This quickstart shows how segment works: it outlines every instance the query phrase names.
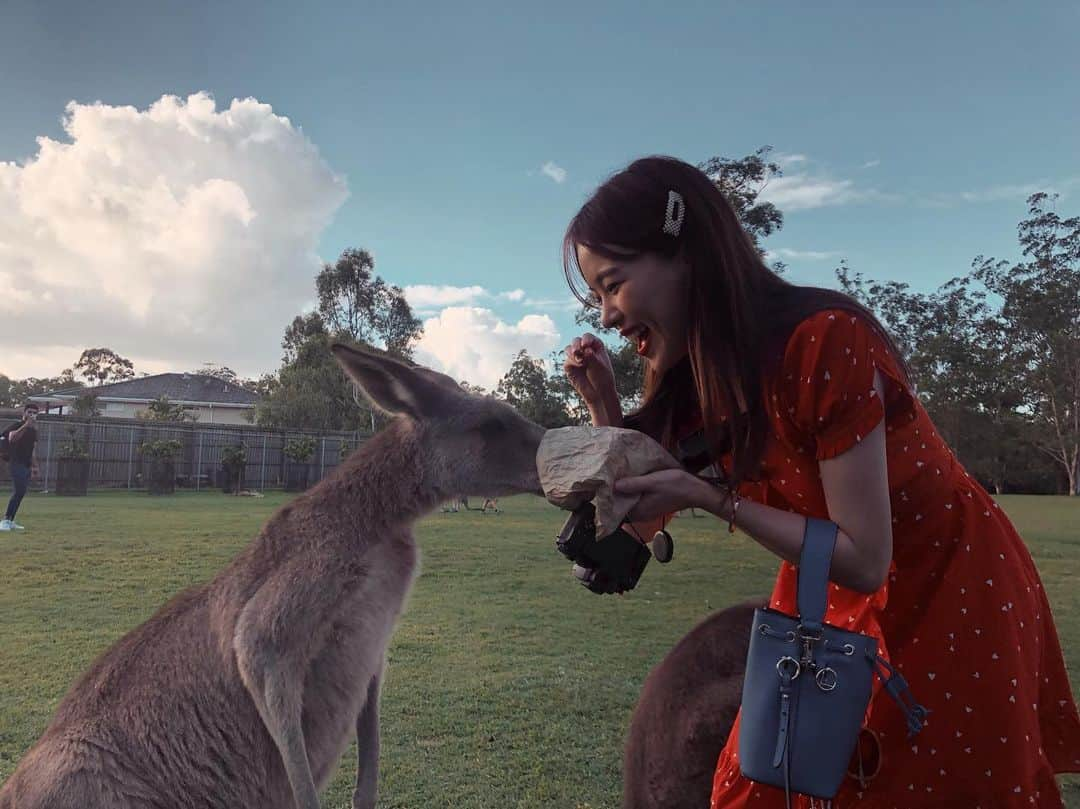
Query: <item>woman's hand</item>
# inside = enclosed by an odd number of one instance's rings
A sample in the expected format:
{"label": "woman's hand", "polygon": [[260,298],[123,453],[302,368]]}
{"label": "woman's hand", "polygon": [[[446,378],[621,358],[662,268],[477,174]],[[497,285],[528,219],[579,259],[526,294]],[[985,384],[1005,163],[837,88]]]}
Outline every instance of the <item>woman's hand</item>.
{"label": "woman's hand", "polygon": [[596,421],[598,416],[612,426],[621,426],[621,413],[612,364],[606,348],[600,340],[589,332],[576,338],[564,350],[564,370],[572,386],[582,398]]}
{"label": "woman's hand", "polygon": [[614,483],[614,492],[623,495],[640,495],[640,498],[627,517],[634,521],[645,521],[690,507],[701,508],[719,515],[724,499],[723,493],[699,477],[681,469],[668,469],[640,476],[621,479]]}

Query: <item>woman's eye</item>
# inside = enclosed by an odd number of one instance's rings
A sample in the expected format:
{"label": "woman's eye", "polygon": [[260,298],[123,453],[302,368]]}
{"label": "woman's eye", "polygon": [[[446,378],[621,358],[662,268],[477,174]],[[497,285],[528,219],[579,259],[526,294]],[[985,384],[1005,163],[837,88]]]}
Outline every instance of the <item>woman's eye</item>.
{"label": "woman's eye", "polygon": [[622,282],[614,282],[607,287],[605,291],[609,294],[614,294],[617,290],[622,284]]}

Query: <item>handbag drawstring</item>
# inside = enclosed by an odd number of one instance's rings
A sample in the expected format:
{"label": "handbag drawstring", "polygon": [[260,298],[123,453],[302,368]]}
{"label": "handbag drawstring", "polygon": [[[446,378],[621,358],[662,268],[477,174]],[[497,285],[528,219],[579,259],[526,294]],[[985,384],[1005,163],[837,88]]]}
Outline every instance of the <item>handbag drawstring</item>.
{"label": "handbag drawstring", "polygon": [[[880,679],[886,691],[896,703],[904,715],[908,729],[908,738],[910,739],[920,732],[925,724],[926,717],[930,711],[920,704],[916,702],[906,681],[901,674],[880,655],[873,656],[868,652],[866,656],[870,663],[874,672]],[[882,674],[883,668],[889,676]]]}

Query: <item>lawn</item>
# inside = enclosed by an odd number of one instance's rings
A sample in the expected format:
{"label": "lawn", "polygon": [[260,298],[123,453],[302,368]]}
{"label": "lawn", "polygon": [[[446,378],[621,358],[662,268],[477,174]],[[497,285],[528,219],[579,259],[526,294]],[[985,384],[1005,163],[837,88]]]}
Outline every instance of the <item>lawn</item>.
{"label": "lawn", "polygon": [[[570,579],[568,563],[554,551],[553,538],[565,515],[536,497],[501,500],[503,514],[436,513],[418,525],[423,568],[392,644],[383,700],[380,808],[613,807],[619,804],[622,736],[644,676],[678,638],[707,613],[738,600],[768,593],[776,561],[744,536],[728,537],[710,518],[675,520],[676,558],[666,567],[651,562],[637,590],[625,597],[595,597]],[[0,536],[0,781],[7,777],[27,747],[37,738],[71,681],[105,648],[181,588],[210,579],[289,496],[273,492],[260,499],[189,493],[157,498],[143,494],[101,493],[84,498],[28,497],[19,516],[28,531]],[[1028,540],[1053,605],[1075,690],[1080,684],[1080,498],[1004,496],[999,500]],[[353,777],[352,752],[324,796],[324,807],[349,807]],[[1080,778],[1065,780],[1068,806],[1080,809]]]}

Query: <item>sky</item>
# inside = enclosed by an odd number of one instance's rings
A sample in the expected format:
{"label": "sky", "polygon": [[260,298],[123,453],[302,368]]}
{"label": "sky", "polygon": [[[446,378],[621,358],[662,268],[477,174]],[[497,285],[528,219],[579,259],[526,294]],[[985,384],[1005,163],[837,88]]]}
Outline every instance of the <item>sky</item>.
{"label": "sky", "polygon": [[211,362],[253,377],[280,366],[282,332],[295,315],[313,308],[315,274],[350,246],[370,250],[380,277],[401,287],[426,326],[415,358],[471,383],[492,389],[519,349],[544,358],[581,332],[561,268],[560,245],[567,223],[600,182],[638,156],[667,153],[696,164],[713,156],[740,157],[769,144],[785,172],[763,192],[785,215],[784,227],[764,244],[796,283],[833,285],[840,259],[870,279],[903,281],[927,291],[967,271],[976,255],[1019,259],[1015,229],[1034,190],[1057,191],[1062,214],[1080,214],[1080,3],[989,4],[697,3],[279,3],[5,2],[0,13],[0,372],[14,378],[57,375],[89,347],[110,347],[144,372],[189,371]]}

